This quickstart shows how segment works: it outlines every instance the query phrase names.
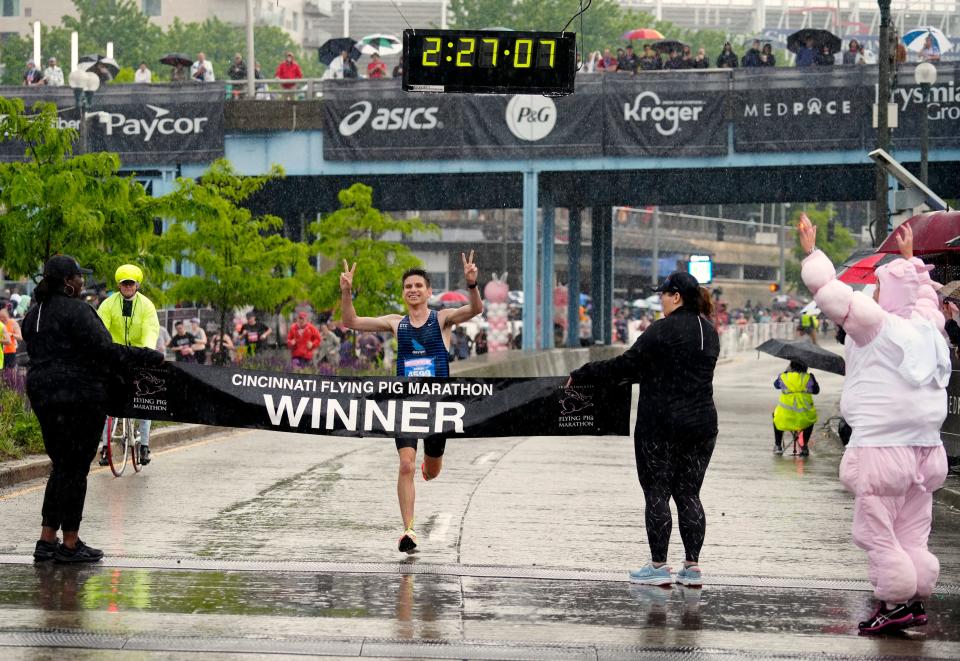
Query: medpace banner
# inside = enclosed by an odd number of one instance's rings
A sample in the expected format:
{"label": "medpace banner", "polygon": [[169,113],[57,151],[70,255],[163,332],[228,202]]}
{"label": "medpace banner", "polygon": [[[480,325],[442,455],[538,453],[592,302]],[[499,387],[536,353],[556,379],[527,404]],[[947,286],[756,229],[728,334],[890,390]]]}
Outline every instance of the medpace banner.
{"label": "medpace banner", "polygon": [[[698,75],[695,79],[682,82],[678,79],[664,79],[658,77],[640,81],[639,77],[605,82],[604,106],[605,154],[609,156],[697,156],[726,154],[727,148],[725,90],[711,90],[711,80]],[[699,87],[691,84],[695,80]]]}
{"label": "medpace banner", "polygon": [[869,86],[817,87],[798,87],[741,90],[734,93],[734,149],[739,152],[813,151],[864,148],[867,127],[871,126],[873,95]]}
{"label": "medpace banner", "polygon": [[401,437],[434,438],[582,435],[628,435],[630,386],[565,386],[566,378],[470,379],[330,378],[304,374],[282,374],[169,363],[159,367],[133,370],[125,402],[114,402],[111,414],[126,417],[300,433],[355,437]]}
{"label": "medpace banner", "polygon": [[167,164],[211,161],[224,155],[224,90],[222,85],[212,83],[203,85],[189,84],[108,86],[95,97],[94,107],[88,114],[87,149],[91,151],[109,151],[117,153],[124,165],[147,164]]}

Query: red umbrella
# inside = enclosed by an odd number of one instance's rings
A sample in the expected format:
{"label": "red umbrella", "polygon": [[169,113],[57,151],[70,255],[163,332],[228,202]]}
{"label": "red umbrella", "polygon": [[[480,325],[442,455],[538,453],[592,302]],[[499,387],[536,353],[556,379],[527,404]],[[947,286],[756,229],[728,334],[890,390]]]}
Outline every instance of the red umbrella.
{"label": "red umbrella", "polygon": [[469,298],[464,294],[458,291],[450,291],[442,293],[439,297],[441,303],[461,303],[465,304],[469,302]]}
{"label": "red umbrella", "polygon": [[[913,231],[914,240],[913,251],[918,256],[927,254],[958,251],[960,247],[960,241],[955,245],[951,245],[953,239],[960,239],[960,211],[939,211],[928,213],[920,214],[909,219],[906,223],[910,225]],[[876,251],[882,253],[899,254],[899,248],[896,241],[897,232],[893,232]]]}
{"label": "red umbrella", "polygon": [[898,255],[879,253],[870,253],[858,252],[845,262],[838,276],[839,280],[852,285],[857,284],[864,285],[876,283],[875,269],[879,266],[894,260]]}
{"label": "red umbrella", "polygon": [[630,41],[635,40],[661,40],[665,38],[660,32],[654,29],[646,28],[642,28],[629,31],[622,35],[622,39]]}

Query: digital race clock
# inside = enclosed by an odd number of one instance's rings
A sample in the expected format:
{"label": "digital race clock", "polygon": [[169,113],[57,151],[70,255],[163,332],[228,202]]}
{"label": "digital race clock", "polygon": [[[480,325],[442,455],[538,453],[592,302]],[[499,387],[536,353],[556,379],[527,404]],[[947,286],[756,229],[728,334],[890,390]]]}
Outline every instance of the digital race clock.
{"label": "digital race clock", "polygon": [[423,92],[455,92],[485,94],[530,94],[563,95],[573,93],[576,61],[576,45],[575,32],[548,32],[432,30],[407,30],[403,32],[402,81],[404,91]]}

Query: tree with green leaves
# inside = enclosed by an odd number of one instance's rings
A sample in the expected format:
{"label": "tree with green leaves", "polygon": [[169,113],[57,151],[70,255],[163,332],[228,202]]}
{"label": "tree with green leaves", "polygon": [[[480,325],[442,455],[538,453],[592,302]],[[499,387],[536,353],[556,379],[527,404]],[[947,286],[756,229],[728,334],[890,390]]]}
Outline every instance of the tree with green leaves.
{"label": "tree with green leaves", "polygon": [[159,242],[164,253],[193,263],[199,272],[192,276],[168,274],[169,296],[176,300],[188,300],[211,306],[220,312],[220,332],[227,335],[227,314],[248,304],[260,309],[273,310],[302,299],[313,274],[308,258],[307,245],[284,238],[279,232],[284,221],[273,215],[256,216],[240,205],[269,181],[283,176],[283,169],[275,165],[268,175],[255,177],[240,176],[225,159],[213,163],[210,169],[198,180],[178,178],[176,190],[157,200],[160,214],[173,220]]}
{"label": "tree with green leaves", "polygon": [[[39,273],[44,262],[56,253],[71,254],[110,284],[116,266],[128,262],[139,263],[149,275],[157,276],[162,270],[162,257],[154,252],[153,218],[155,202],[133,178],[118,176],[119,158],[113,153],[90,153],[77,156],[72,154],[72,144],[78,137],[77,130],[57,127],[58,115],[54,104],[38,103],[28,115],[21,99],[0,98],[0,141],[19,141],[24,145],[25,161],[0,164],[0,203],[5,211],[0,217],[0,264],[13,277],[28,277]],[[156,296],[155,280],[151,278],[145,290]]]}
{"label": "tree with green leaves", "polygon": [[320,310],[336,308],[340,301],[339,266],[345,260],[358,266],[353,288],[356,295],[355,309],[360,316],[378,316],[398,311],[401,304],[401,274],[408,269],[420,266],[420,262],[403,243],[385,239],[386,233],[399,233],[406,238],[414,232],[438,232],[438,227],[424,223],[418,219],[398,220],[373,207],[373,189],[357,182],[348,189],[340,191],[338,198],[342,208],[311,224],[309,230],[316,238],[310,249],[331,261],[336,266],[317,277],[311,288],[310,301]]}
{"label": "tree with green leaves", "polygon": [[[857,241],[847,228],[835,221],[835,212],[832,205],[826,205],[821,208],[798,209],[792,213],[790,224],[796,228],[801,215],[805,212],[817,229],[817,248],[823,251],[833,264],[838,265],[844,262],[857,246]],[[801,277],[801,269],[800,264],[806,256],[799,243],[799,235],[794,232],[794,244],[791,250],[793,259],[787,262],[786,279],[801,291],[807,291]]]}
{"label": "tree with green leaves", "polygon": [[[576,18],[567,30],[579,32],[583,40],[583,47],[586,52],[629,45],[621,39],[623,34],[634,28],[655,28],[667,39],[674,39],[689,44],[694,52],[702,45],[710,57],[715,57],[728,37],[726,33],[716,30],[686,30],[666,21],[657,21],[651,14],[626,9],[614,0],[594,0],[582,17],[582,31],[580,17]],[[563,0],[450,0],[451,25],[463,29],[478,29],[492,27],[505,27],[518,30],[560,31],[579,9],[579,5]],[[634,43],[634,47],[639,50],[640,44]]]}

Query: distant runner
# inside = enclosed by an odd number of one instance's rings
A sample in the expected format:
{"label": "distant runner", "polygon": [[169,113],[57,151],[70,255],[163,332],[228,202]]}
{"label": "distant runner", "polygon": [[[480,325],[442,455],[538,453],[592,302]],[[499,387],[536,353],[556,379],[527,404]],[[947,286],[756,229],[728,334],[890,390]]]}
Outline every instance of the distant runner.
{"label": "distant runner", "polygon": [[[484,310],[477,284],[478,273],[472,250],[469,257],[462,253],[464,276],[469,291],[470,303],[459,308],[434,311],[429,309],[427,303],[432,294],[428,275],[423,269],[410,269],[402,275],[403,299],[407,309],[407,315],[391,314],[378,317],[358,317],[355,312],[352,297],[352,284],[356,263],[351,268],[344,259],[344,269],[340,276],[342,321],[345,326],[354,330],[376,332],[391,332],[396,336],[398,347],[396,375],[400,377],[449,377],[448,360],[452,326],[471,320]],[[399,552],[412,553],[417,549],[417,538],[414,528],[415,485],[414,480],[418,438],[396,438],[399,457],[399,470],[397,490],[404,529],[398,543]],[[446,439],[433,440],[429,439],[425,441],[424,454],[425,459],[421,466],[422,477],[428,481],[437,477],[441,471]]]}

